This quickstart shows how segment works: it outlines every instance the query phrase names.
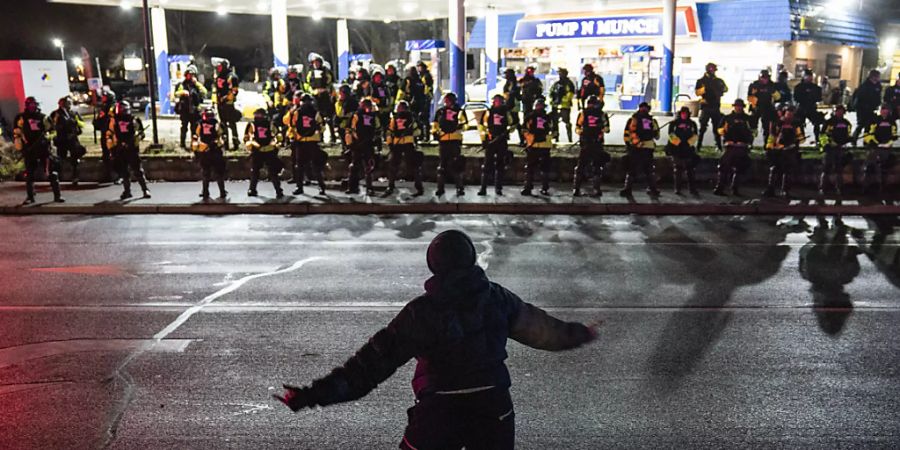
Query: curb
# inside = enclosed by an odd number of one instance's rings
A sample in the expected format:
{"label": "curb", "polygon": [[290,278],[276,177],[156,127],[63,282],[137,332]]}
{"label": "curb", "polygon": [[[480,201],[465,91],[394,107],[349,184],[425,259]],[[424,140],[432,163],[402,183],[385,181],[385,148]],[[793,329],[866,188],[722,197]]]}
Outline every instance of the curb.
{"label": "curb", "polygon": [[749,203],[745,204],[697,204],[693,205],[640,203],[616,204],[545,204],[523,203],[485,204],[461,203],[421,203],[399,204],[357,203],[266,203],[262,204],[194,204],[176,205],[146,204],[138,205],[116,204],[81,205],[60,205],[52,204],[28,206],[12,206],[0,207],[0,216],[54,215],[145,215],[156,214],[179,215],[222,215],[245,214],[280,215],[315,215],[324,214],[357,215],[438,214],[554,215],[649,215],[653,216],[768,215],[782,216],[813,215],[900,215],[900,205],[830,205]]}

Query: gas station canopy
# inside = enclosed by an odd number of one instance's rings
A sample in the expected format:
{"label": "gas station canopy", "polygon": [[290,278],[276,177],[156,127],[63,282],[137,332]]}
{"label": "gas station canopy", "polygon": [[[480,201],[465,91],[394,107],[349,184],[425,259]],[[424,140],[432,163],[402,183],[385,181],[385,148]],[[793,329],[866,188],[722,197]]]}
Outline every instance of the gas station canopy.
{"label": "gas station canopy", "polygon": [[[397,1],[377,0],[286,0],[286,15],[325,18],[395,21],[412,20],[424,20],[449,17],[449,0],[401,0]],[[556,0],[552,2],[541,0],[493,0],[489,1],[467,0],[465,4],[466,16],[482,16],[490,12],[501,13],[522,13],[537,14],[592,11],[610,8],[660,6],[660,0]],[[271,0],[150,0],[150,7],[158,6],[165,9],[244,14],[270,15],[271,11]],[[73,3],[102,6],[139,7],[142,0],[49,0],[60,3]]]}

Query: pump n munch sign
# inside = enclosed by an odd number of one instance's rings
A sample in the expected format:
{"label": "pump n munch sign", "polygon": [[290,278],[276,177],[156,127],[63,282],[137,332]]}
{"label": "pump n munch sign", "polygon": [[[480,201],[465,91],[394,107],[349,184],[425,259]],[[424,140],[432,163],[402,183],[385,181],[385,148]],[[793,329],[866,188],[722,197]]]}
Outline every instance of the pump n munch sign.
{"label": "pump n munch sign", "polygon": [[[594,38],[616,38],[658,36],[662,36],[662,15],[660,11],[636,15],[613,15],[602,17],[586,17],[535,19],[522,19],[517,22],[514,37],[514,42],[539,40]],[[696,35],[697,29],[693,8],[679,8],[679,16],[676,20],[676,35]]]}

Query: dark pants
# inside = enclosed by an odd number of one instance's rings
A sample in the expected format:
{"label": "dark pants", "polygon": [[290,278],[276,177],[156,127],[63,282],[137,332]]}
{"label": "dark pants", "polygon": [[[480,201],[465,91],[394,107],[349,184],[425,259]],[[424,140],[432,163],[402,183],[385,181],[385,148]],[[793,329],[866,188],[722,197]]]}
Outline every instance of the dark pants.
{"label": "dark pants", "polygon": [[759,108],[754,108],[753,112],[751,115],[751,127],[754,129],[761,125],[764,139],[767,143],[770,132],[771,123],[775,120],[777,115],[773,106],[764,106]]}
{"label": "dark pants", "polygon": [[539,169],[541,173],[542,181],[542,191],[549,191],[549,174],[551,166],[550,152],[550,148],[528,148],[526,156],[526,170],[525,191],[529,191],[533,189],[535,171]]}
{"label": "dark pants", "polygon": [[821,130],[821,127],[824,122],[824,115],[817,111],[814,105],[808,105],[807,107],[798,109],[798,113],[797,116],[800,123],[805,125],[807,120],[813,125],[814,137],[817,146]]}
{"label": "dark pants", "polygon": [[225,149],[229,149],[229,131],[231,135],[231,142],[236,150],[240,145],[240,139],[237,128],[237,123],[240,119],[241,115],[236,109],[233,104],[221,104],[217,107],[219,119],[225,129],[225,133],[224,137],[225,141]]}
{"label": "dark pants", "polygon": [[322,159],[322,151],[318,142],[308,142],[296,141],[292,143],[292,167],[294,179],[298,189],[302,189],[305,174],[310,171],[317,182],[321,191],[325,191],[324,173],[323,175],[324,165]]}
{"label": "dark pants", "polygon": [[683,175],[686,175],[689,190],[696,191],[694,170],[699,160],[699,158],[696,152],[696,148],[686,143],[678,146],[667,145],[666,152],[671,158],[673,169],[673,176],[675,191],[680,193],[682,183]]}
{"label": "dark pants", "polygon": [[589,142],[583,140],[580,151],[577,164],[574,171],[574,190],[579,191],[581,186],[585,179],[593,177],[593,186],[596,195],[601,192],[601,182],[604,166],[611,160],[610,156],[604,149],[603,143],[598,141]]}
{"label": "dark pants", "polygon": [[505,175],[506,166],[509,155],[508,142],[505,136],[498,138],[497,142],[489,143],[484,147],[485,156],[481,168],[481,189],[485,190],[491,180],[493,180],[496,192],[501,192]]}
{"label": "dark pants", "polygon": [[407,174],[411,173],[415,188],[420,194],[423,190],[422,177],[422,166],[424,159],[424,154],[416,150],[416,147],[412,144],[392,145],[390,149],[389,171],[388,175],[389,183],[389,188],[395,188],[395,182],[398,176],[401,163],[405,162]]}
{"label": "dark pants", "polygon": [[443,193],[446,179],[450,175],[456,183],[457,190],[462,190],[464,187],[463,172],[465,162],[461,154],[461,141],[457,140],[439,141],[439,155],[440,159],[437,171],[437,190]]}
{"label": "dark pants", "polygon": [[29,155],[26,153],[25,159],[26,179],[26,194],[28,199],[33,199],[35,195],[34,188],[34,183],[38,178],[38,174],[46,175],[54,194],[54,198],[57,199],[61,196],[60,190],[58,170],[58,162],[52,158],[42,155]]}
{"label": "dark pants", "polygon": [[332,143],[336,142],[338,139],[337,123],[335,117],[335,107],[330,92],[326,91],[315,93],[314,97],[317,109],[324,120],[332,139]]}
{"label": "dark pants", "polygon": [[700,112],[699,121],[700,126],[698,135],[697,149],[701,148],[704,136],[709,126],[710,122],[712,122],[713,134],[717,148],[721,149],[722,147],[721,137],[718,133],[718,129],[721,125],[723,115],[720,111],[718,104],[714,107],[701,108]]}
{"label": "dark pants", "polygon": [[722,157],[720,158],[717,170],[717,180],[716,191],[721,192],[724,188],[726,184],[730,184],[733,193],[737,194],[740,182],[740,175],[750,166],[751,162],[749,155],[749,147],[744,145],[738,146],[730,145],[726,145]]}
{"label": "dark pants", "polygon": [[276,150],[266,151],[267,152],[257,151],[251,152],[251,170],[249,192],[257,192],[257,187],[262,168],[265,167],[269,178],[275,190],[276,196],[282,196],[282,190],[279,176],[283,167]]}
{"label": "dark pants", "polygon": [[556,129],[558,130],[560,121],[564,123],[567,136],[569,142],[572,142],[571,110],[571,108],[562,108],[558,109],[554,108],[552,112],[552,115],[554,119]]}
{"label": "dark pants", "polygon": [[225,196],[225,188],[224,183],[226,168],[226,162],[221,148],[209,148],[207,151],[198,153],[198,160],[201,168],[202,182],[202,193],[205,197],[209,195],[209,186],[210,182],[214,177],[218,186],[221,198]]}
{"label": "dark pants", "polygon": [[895,161],[895,157],[892,153],[890,148],[878,147],[871,147],[868,152],[865,163],[864,180],[864,186],[866,190],[870,189],[874,186],[879,190],[883,190],[884,186],[884,179],[888,172],[893,166]]}
{"label": "dark pants", "polygon": [[824,191],[830,177],[834,176],[834,185],[837,192],[840,193],[843,186],[843,172],[845,167],[852,162],[852,154],[840,146],[826,146],[824,149],[823,168],[820,176],[819,189]]}
{"label": "dark pants", "polygon": [[351,155],[351,161],[349,167],[349,187],[348,191],[352,193],[358,193],[360,180],[364,175],[365,179],[365,184],[367,191],[371,191],[373,187],[374,153],[372,142],[367,140],[354,142],[350,147]]}
{"label": "dark pants", "polygon": [[432,449],[455,450],[465,448],[469,450],[500,450],[513,449],[515,445],[515,416],[511,399],[507,389],[494,389],[470,394],[452,395],[429,395],[419,400],[415,406],[408,409],[408,424],[399,447],[406,450],[428,450]]}
{"label": "dark pants", "polygon": [[112,150],[113,162],[114,166],[119,177],[121,178],[123,186],[123,192],[127,194],[131,194],[131,179],[132,175],[137,179],[142,191],[148,191],[147,187],[145,173],[143,169],[138,147],[132,147],[122,145]]}
{"label": "dark pants", "polygon": [[199,119],[199,112],[192,112],[180,115],[181,126],[180,127],[180,145],[182,148],[186,148],[187,138],[188,135],[193,133],[197,126]]}
{"label": "dark pants", "polygon": [[115,173],[115,169],[112,160],[111,152],[107,144],[107,140],[104,136],[106,131],[101,130],[100,134],[101,136],[100,140],[101,152],[102,171],[100,179],[101,182],[108,182],[113,181],[113,174]]}
{"label": "dark pants", "polygon": [[[418,102],[414,102],[411,106],[413,112],[417,118],[420,131],[421,130],[430,130],[430,119],[429,119],[431,107],[431,103],[426,100],[428,99],[424,99]],[[429,134],[430,133],[424,132],[420,135],[420,140],[424,142],[430,141]]]}
{"label": "dark pants", "polygon": [[861,109],[857,111],[857,126],[852,136],[852,140],[855,144],[861,133],[868,132],[868,128],[875,122],[877,115],[872,109]]}
{"label": "dark pants", "polygon": [[627,146],[625,161],[627,170],[625,179],[624,190],[631,190],[634,182],[641,173],[645,175],[649,191],[656,190],[656,186],[655,163],[653,153],[653,149],[630,146]]}
{"label": "dark pants", "polygon": [[269,112],[270,116],[275,130],[277,130],[277,135],[280,136],[280,142],[286,143],[287,127],[283,121],[284,116],[287,111],[287,107],[283,106],[278,106],[273,108]]}
{"label": "dark pants", "polygon": [[73,170],[72,181],[77,182],[79,178],[79,166],[81,158],[85,155],[85,149],[79,142],[77,137],[72,137],[68,139],[57,139],[56,141],[57,155],[60,174],[62,171],[62,166],[67,160],[71,165]]}
{"label": "dark pants", "polygon": [[793,178],[800,164],[800,155],[797,147],[791,147],[782,149],[768,150],[766,156],[769,166],[769,174],[767,188],[767,192],[770,193],[774,190],[778,181],[781,181],[781,190],[786,193],[790,189]]}

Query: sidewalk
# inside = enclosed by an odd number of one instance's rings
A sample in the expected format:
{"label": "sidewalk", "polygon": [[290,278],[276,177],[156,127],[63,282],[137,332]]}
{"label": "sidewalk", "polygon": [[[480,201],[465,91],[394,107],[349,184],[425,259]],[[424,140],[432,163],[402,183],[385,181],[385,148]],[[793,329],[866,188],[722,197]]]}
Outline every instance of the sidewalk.
{"label": "sidewalk", "polygon": [[[665,215],[900,215],[900,206],[848,195],[841,202],[831,198],[819,201],[811,190],[798,190],[794,192],[796,199],[758,199],[760,187],[747,185],[741,198],[713,196],[708,186],[701,187],[701,196],[675,195],[669,186],[663,185],[663,193],[658,199],[651,199],[638,184],[632,199],[618,196],[619,185],[604,185],[604,195],[600,198],[572,196],[570,184],[552,184],[550,196],[523,197],[519,193],[521,186],[511,185],[506,188],[502,197],[496,196],[491,188],[485,197],[476,196],[477,186],[466,186],[466,196],[458,197],[451,185],[445,195],[439,198],[434,196],[435,184],[426,182],[425,195],[413,198],[411,183],[400,183],[396,192],[387,198],[382,197],[385,183],[376,183],[376,196],[345,195],[338,184],[330,183],[325,196],[319,196],[316,186],[306,186],[306,195],[290,196],[294,186],[282,182],[286,196],[276,200],[270,182],[261,182],[258,188],[260,197],[247,197],[248,181],[227,182],[228,198],[224,200],[213,199],[204,204],[199,197],[200,182],[165,182],[151,183],[152,199],[139,198],[139,186],[132,185],[137,197],[120,202],[121,186],[108,184],[84,183],[74,188],[67,183],[62,186],[65,203],[53,203],[48,183],[37,183],[37,203],[26,206],[20,205],[25,196],[23,182],[0,182],[0,215],[60,214],[102,215],[125,214],[198,214],[202,215],[251,214],[303,215],[310,214],[415,214],[616,215],[632,214]],[[217,189],[213,185],[211,194],[218,195]]]}

